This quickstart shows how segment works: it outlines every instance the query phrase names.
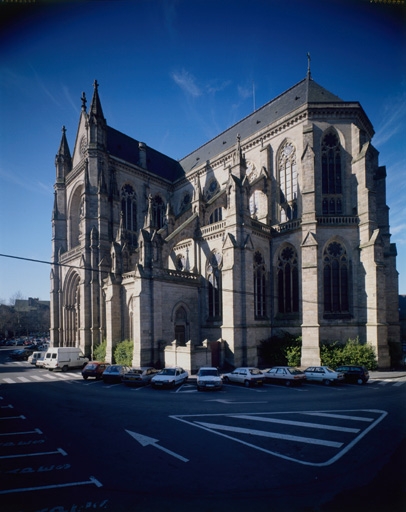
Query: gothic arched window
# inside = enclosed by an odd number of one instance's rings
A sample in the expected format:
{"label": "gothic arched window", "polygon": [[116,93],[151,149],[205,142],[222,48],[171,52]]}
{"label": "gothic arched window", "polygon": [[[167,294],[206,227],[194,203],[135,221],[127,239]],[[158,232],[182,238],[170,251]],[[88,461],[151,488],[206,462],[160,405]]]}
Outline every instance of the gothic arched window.
{"label": "gothic arched window", "polygon": [[323,261],[324,313],[329,314],[340,314],[349,313],[349,262],[345,248],[336,241],[332,241],[325,249],[323,255]]}
{"label": "gothic arched window", "polygon": [[285,142],[279,154],[278,166],[278,170],[280,194],[280,221],[285,222],[297,218],[297,189],[298,185],[297,178],[296,152],[295,148],[291,142]]}
{"label": "gothic arched window", "polygon": [[214,320],[220,320],[221,316],[221,256],[218,252],[213,252],[210,257],[207,264],[206,274],[208,286],[208,318]]}
{"label": "gothic arched window", "polygon": [[278,295],[278,312],[283,314],[288,313],[299,313],[299,284],[298,261],[297,253],[293,247],[289,245],[283,248],[280,253],[278,259],[277,279]]}
{"label": "gothic arched window", "polygon": [[121,194],[121,207],[123,222],[123,227],[130,242],[131,243],[135,243],[136,239],[137,223],[137,214],[136,195],[134,190],[132,186],[127,184],[122,187]]}
{"label": "gothic arched window", "polygon": [[152,221],[153,227],[157,229],[161,229],[164,225],[165,207],[164,203],[162,199],[159,195],[157,195],[153,198],[152,203]]}
{"label": "gothic arched window", "polygon": [[222,220],[222,207],[218,207],[220,208],[216,208],[212,213],[209,218],[209,224],[212,224],[218,222]]}
{"label": "gothic arched window", "polygon": [[255,318],[262,318],[266,317],[266,276],[264,260],[262,256],[258,251],[254,255],[254,306]]}
{"label": "gothic arched window", "polygon": [[322,207],[323,215],[342,215],[342,185],[341,152],[339,138],[335,132],[329,131],[322,139],[321,153],[322,157]]}

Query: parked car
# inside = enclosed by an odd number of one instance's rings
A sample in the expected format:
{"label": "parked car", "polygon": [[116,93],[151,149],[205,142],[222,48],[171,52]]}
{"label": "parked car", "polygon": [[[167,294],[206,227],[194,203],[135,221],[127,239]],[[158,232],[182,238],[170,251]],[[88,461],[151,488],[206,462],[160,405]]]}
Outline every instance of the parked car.
{"label": "parked car", "polygon": [[307,368],[304,372],[308,381],[312,381],[321,382],[325,384],[325,385],[329,385],[333,383],[342,382],[344,381],[344,374],[340,372],[337,372],[326,366],[316,366]]}
{"label": "parked car", "polygon": [[45,366],[45,358],[46,352],[42,353],[44,354],[43,357],[40,358],[36,360],[35,365],[38,368],[44,368]]}
{"label": "parked car", "polygon": [[197,387],[198,391],[209,390],[218,390],[222,389],[223,382],[216,367],[201,367],[197,374]]}
{"label": "parked car", "polygon": [[40,358],[44,359],[46,351],[35,351],[28,357],[27,361],[32,364],[35,365],[36,365],[37,360],[42,359]]}
{"label": "parked car", "polygon": [[18,350],[14,350],[10,353],[10,357],[14,360],[20,360],[18,361],[28,360],[29,356],[33,353],[33,350],[25,349],[22,349]]}
{"label": "parked car", "polygon": [[83,379],[87,380],[90,377],[97,379],[95,380],[100,380],[105,370],[109,364],[107,363],[95,361],[92,361],[87,363],[85,367],[82,370],[82,375]]}
{"label": "parked car", "polygon": [[300,385],[306,381],[306,377],[305,373],[297,368],[293,367],[285,366],[276,366],[263,373],[264,375],[265,382],[274,382],[281,383],[287,386]]}
{"label": "parked car", "polygon": [[102,375],[103,382],[106,383],[118,383],[122,381],[122,377],[125,373],[129,371],[130,367],[122,365],[108,365],[104,371]]}
{"label": "parked car", "polygon": [[252,367],[238,367],[233,372],[227,373],[223,375],[223,381],[226,383],[231,382],[243,384],[247,387],[255,385],[263,385],[264,380],[264,376],[262,372],[258,368]]}
{"label": "parked car", "polygon": [[187,371],[180,367],[175,367],[171,368],[165,368],[158,372],[151,380],[151,384],[153,388],[164,387],[174,387],[178,385],[182,384],[186,382],[189,376]]}
{"label": "parked car", "polygon": [[344,373],[344,380],[350,383],[365,384],[369,379],[369,372],[367,368],[363,366],[351,365],[344,365],[336,368],[336,372]]}
{"label": "parked car", "polygon": [[125,385],[129,386],[134,385],[144,385],[149,384],[152,378],[157,374],[158,370],[152,367],[139,367],[137,368],[130,368],[128,372],[124,373],[122,377],[122,381]]}

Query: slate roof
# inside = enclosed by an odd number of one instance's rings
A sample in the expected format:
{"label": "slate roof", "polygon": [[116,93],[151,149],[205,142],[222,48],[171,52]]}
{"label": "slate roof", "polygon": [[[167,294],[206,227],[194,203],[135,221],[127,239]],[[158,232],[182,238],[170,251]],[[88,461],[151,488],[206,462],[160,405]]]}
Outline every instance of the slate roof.
{"label": "slate roof", "polygon": [[[173,159],[151,148],[146,145],[147,167],[148,171],[172,182],[182,177],[199,165],[214,158],[219,154],[234,147],[237,140],[237,135],[240,135],[242,141],[303,105],[315,103],[344,103],[341,99],[318,84],[308,76],[307,77],[214,138],[179,161]],[[111,155],[136,165],[140,165],[139,142],[132,138],[110,127],[107,127],[107,148]]]}
{"label": "slate roof", "polygon": [[344,102],[339,97],[333,94],[315,82],[310,78],[307,77],[277,97],[214,138],[182,159],[181,158],[180,163],[187,174],[195,167],[213,158],[222,152],[230,149],[235,146],[238,133],[242,141],[252,135],[281,118],[290,112],[307,103],[331,103]]}
{"label": "slate roof", "polygon": [[[130,163],[140,166],[140,160],[139,141],[136,140],[108,126],[107,129],[107,150],[111,155]],[[157,175],[172,182],[178,179],[184,175],[184,171],[179,162],[145,145],[146,150],[147,170],[152,173]]]}

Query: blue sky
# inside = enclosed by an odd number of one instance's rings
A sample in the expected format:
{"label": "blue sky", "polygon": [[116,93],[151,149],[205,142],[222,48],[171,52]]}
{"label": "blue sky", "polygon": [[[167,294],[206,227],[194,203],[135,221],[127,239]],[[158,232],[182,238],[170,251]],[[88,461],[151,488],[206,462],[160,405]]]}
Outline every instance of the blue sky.
{"label": "blue sky", "polygon": [[[51,218],[55,172],[54,159],[60,143],[62,125],[66,126],[70,148],[73,152],[81,105],[80,97],[85,91],[89,104],[93,90],[92,84],[97,78],[104,115],[109,125],[176,159],[184,156],[304,78],[307,70],[307,52],[311,53],[311,69],[314,80],[344,100],[360,102],[376,131],[373,143],[380,153],[380,164],[387,167],[387,201],[390,208],[391,238],[398,248],[399,293],[406,294],[406,27],[405,6],[373,0],[249,0],[118,0],[34,1],[24,4],[0,3],[0,192],[0,254],[45,261],[51,259]],[[49,299],[49,265],[0,256],[0,300],[6,303],[13,297]]]}

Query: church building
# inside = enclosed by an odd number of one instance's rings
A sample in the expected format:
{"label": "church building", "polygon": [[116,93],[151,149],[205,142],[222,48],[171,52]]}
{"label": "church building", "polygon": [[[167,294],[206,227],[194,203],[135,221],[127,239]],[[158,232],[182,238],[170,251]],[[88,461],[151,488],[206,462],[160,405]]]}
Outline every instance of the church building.
{"label": "church building", "polygon": [[110,127],[105,120],[96,81],[89,109],[84,92],[78,128],[72,154],[64,127],[56,161],[55,197],[52,218],[51,339],[52,346],[78,346],[91,358],[95,347],[106,339],[108,361],[112,361],[115,345],[126,339],[134,341],[133,365],[164,366],[173,350],[188,354],[190,364],[182,364],[193,371],[198,365],[197,355],[205,352],[205,363],[220,366],[258,365],[259,342],[284,332],[302,336],[301,366],[320,365],[320,343],[357,339],[374,347],[380,368],[390,367],[389,342],[399,342],[398,285],[395,244],[390,242],[389,209],[386,203],[386,168],[378,164],[378,152],[371,143],[375,131],[359,102],[343,100],[314,81],[309,71],[303,80],[178,161]]}

